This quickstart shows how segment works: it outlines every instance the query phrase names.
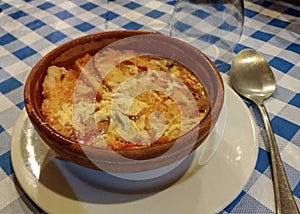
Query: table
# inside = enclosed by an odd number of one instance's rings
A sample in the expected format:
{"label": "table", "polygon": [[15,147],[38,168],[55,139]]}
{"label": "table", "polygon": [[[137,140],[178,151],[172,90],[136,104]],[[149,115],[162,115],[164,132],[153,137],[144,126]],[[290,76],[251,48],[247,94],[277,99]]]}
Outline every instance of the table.
{"label": "table", "polygon": [[[123,7],[110,0],[90,0],[58,1],[26,0],[22,1],[14,0],[1,0],[0,5],[0,128],[0,213],[45,213],[38,206],[34,204],[19,184],[16,178],[11,164],[10,145],[14,125],[24,105],[23,96],[23,88],[26,78],[34,64],[44,55],[57,46],[74,38],[91,33],[117,29],[138,29],[156,31],[167,35],[169,31],[168,27],[175,0],[143,1],[132,2]],[[277,89],[274,95],[266,101],[266,107],[269,113],[286,172],[297,203],[300,208],[300,49],[300,6],[281,1],[271,0],[245,1],[245,20],[242,38],[235,50],[235,53],[245,48],[257,49],[267,60],[271,66],[277,81]],[[262,122],[256,108],[247,103],[255,118],[259,132],[259,148],[257,164],[247,184],[234,201],[219,213],[274,213],[274,205],[272,179],[270,169],[270,157]],[[219,69],[224,75],[228,72],[230,65],[225,65]]]}

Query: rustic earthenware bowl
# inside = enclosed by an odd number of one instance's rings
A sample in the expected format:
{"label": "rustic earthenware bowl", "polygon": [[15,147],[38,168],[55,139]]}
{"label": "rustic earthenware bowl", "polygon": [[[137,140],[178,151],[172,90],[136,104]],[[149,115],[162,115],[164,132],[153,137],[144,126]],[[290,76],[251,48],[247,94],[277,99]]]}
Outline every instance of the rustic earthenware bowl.
{"label": "rustic earthenware bowl", "polygon": [[[53,50],[45,56],[34,66],[27,79],[24,91],[24,95],[25,107],[29,117],[39,135],[50,148],[61,158],[89,168],[105,170],[116,172],[138,172],[155,169],[171,164],[186,157],[201,145],[214,126],[222,108],[224,96],[224,86],[220,75],[215,65],[201,52],[197,49],[181,41],[159,34],[141,31],[125,31],[120,31],[102,32],[81,37],[61,45]],[[102,48],[117,41],[127,38],[135,38],[135,48],[139,48],[143,51],[159,53],[163,56],[169,56],[175,60],[179,60],[184,65],[190,69],[200,80],[207,90],[211,104],[211,111],[199,125],[184,135],[176,139],[176,149],[173,149],[175,141],[168,142],[161,144],[155,144],[149,147],[144,148],[117,150],[113,152],[109,149],[89,146],[69,139],[61,135],[51,128],[45,121],[41,111],[42,98],[42,84],[48,68],[50,65],[72,63],[75,58],[82,56],[88,52],[92,54],[96,53]],[[126,48],[133,46],[130,43]]]}

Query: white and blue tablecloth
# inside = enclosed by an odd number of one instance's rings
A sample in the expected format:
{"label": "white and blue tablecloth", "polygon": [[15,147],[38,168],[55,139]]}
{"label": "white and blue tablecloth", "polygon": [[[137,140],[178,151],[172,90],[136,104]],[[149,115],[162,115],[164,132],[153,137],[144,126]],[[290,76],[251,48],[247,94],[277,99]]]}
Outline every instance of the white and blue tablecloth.
{"label": "white and blue tablecloth", "polygon": [[[138,29],[155,31],[169,35],[169,24],[175,1],[171,0],[146,0],[130,1],[122,6],[111,0],[75,0],[71,1],[53,0],[49,1],[39,0],[0,0],[0,126],[0,213],[44,213],[41,209],[26,195],[17,181],[11,164],[10,147],[12,133],[15,122],[24,106],[23,94],[24,84],[31,69],[39,59],[51,50],[61,44],[74,38],[92,33],[116,29]],[[277,0],[245,1],[245,16],[243,32],[240,42],[236,48],[235,53],[245,48],[257,49],[267,60],[271,66],[277,80],[277,89],[274,95],[266,101],[266,105],[291,187],[297,203],[300,208],[300,9],[299,5]],[[248,183],[234,201],[220,213],[274,213],[274,206],[272,179],[270,169],[270,154],[266,145],[266,138],[262,122],[256,109],[248,103],[254,114],[259,129],[259,150],[257,164]],[[230,64],[225,64],[219,68],[221,73],[226,73],[230,69]]]}

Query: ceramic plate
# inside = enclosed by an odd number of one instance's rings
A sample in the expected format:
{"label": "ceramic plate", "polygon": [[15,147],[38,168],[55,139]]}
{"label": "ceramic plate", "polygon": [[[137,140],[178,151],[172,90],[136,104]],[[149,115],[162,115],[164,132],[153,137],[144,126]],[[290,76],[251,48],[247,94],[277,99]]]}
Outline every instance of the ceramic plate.
{"label": "ceramic plate", "polygon": [[185,161],[176,169],[166,175],[156,179],[147,181],[128,181],[116,178],[103,172],[87,169],[65,161],[58,159],[54,155],[38,136],[29,120],[25,110],[21,112],[13,133],[11,148],[12,163],[16,176],[24,190],[35,203],[47,212],[52,213],[124,213],[136,214],[145,213],[216,213],[224,208],[242,191],[253,171],[256,163],[258,152],[258,144],[254,121],[250,112],[238,95],[226,85],[225,89],[226,97],[225,106],[226,120],[224,134],[218,149],[208,162],[203,165],[199,164],[199,154],[198,150]]}

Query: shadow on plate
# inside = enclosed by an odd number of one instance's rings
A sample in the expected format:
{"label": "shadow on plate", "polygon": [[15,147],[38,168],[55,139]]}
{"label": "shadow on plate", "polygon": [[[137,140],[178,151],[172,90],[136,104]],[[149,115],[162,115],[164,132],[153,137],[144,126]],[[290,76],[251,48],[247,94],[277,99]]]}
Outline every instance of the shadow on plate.
{"label": "shadow on plate", "polygon": [[49,151],[46,156],[42,165],[40,173],[39,181],[50,190],[64,197],[79,201],[91,203],[110,204],[122,203],[139,200],[150,196],[169,187],[182,177],[189,168],[194,157],[194,153],[190,155],[176,167],[169,166],[155,170],[145,172],[120,174],[110,174],[103,171],[89,169],[55,157],[52,152]]}

